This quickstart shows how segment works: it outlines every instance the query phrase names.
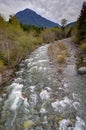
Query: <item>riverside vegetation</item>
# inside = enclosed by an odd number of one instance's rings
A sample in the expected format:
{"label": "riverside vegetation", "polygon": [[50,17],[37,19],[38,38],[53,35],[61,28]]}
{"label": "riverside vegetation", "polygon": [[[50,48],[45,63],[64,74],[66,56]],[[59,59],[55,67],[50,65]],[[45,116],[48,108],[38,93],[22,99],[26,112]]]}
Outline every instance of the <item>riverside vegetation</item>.
{"label": "riverside vegetation", "polygon": [[81,46],[82,49],[86,51],[86,2],[84,2],[82,7],[81,12],[78,19],[77,20],[77,21],[74,27],[72,32],[72,36],[73,42]]}
{"label": "riverside vegetation", "polygon": [[37,36],[34,36],[36,32],[35,31],[36,29],[31,32],[24,32],[15,16],[11,17],[9,21],[10,22],[6,22],[3,18],[3,17],[0,16],[0,71],[5,69],[3,68],[6,68],[15,67],[21,60],[23,58],[29,53],[38,45],[39,45],[43,42],[41,37]]}
{"label": "riverside vegetation", "polygon": [[[86,2],[84,2],[82,7],[80,15],[76,22],[74,26],[71,27],[70,25],[70,27],[64,26],[66,22],[66,21],[64,18],[62,21],[62,29],[64,33],[65,37],[67,37],[71,36],[71,38],[74,44],[75,42],[75,45],[73,46],[77,47],[77,51],[76,49],[77,55],[77,69],[81,72],[79,73],[83,73],[85,72],[86,74]],[[67,51],[68,49],[68,45],[66,45],[63,43],[55,42],[55,44],[52,44],[49,48],[49,53],[51,58],[51,60],[52,58],[55,63],[59,63],[61,67],[62,64],[66,65],[65,64],[65,60],[68,56],[69,55]]]}
{"label": "riverside vegetation", "polygon": [[59,43],[55,42],[55,44],[51,45],[49,48],[49,54],[50,54],[52,59],[54,59],[54,62],[57,63],[57,62],[61,65],[64,61],[65,63],[65,58],[66,58],[68,54],[67,53],[67,48],[63,43],[57,42]]}

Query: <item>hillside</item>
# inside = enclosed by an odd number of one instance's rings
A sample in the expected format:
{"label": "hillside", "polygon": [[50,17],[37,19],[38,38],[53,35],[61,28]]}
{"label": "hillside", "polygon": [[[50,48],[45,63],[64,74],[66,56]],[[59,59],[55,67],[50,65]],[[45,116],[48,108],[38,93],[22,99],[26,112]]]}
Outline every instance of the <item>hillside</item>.
{"label": "hillside", "polygon": [[68,27],[73,27],[76,23],[76,21],[74,22],[69,23],[65,26]]}
{"label": "hillside", "polygon": [[34,11],[29,9],[26,9],[24,10],[17,13],[16,13],[15,17],[16,16],[20,23],[28,25],[28,24],[37,26],[41,27],[45,27],[49,28],[57,26],[60,27],[60,25],[49,20],[39,15],[35,12]]}

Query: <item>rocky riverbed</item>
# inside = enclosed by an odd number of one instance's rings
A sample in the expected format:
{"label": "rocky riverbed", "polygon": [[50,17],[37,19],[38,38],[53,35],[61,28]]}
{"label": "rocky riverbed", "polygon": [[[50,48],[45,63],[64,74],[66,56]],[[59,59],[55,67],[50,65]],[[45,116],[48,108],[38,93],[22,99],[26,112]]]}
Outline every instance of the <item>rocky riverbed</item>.
{"label": "rocky riverbed", "polygon": [[[86,51],[81,50],[78,45],[74,44],[70,38],[66,39],[58,41],[57,41],[54,43],[50,45],[49,50],[49,55],[51,58],[51,62],[52,60],[54,64],[57,68],[57,71],[60,71],[58,70],[62,71],[65,67],[66,66],[69,64],[76,64],[76,68],[78,72],[78,73],[82,74],[86,74]],[[58,62],[58,58],[57,55],[60,55],[60,59]],[[57,44],[62,44],[62,47],[60,48],[61,47]],[[62,50],[63,48],[63,52],[61,52]],[[61,63],[59,62],[60,60],[61,62]]]}

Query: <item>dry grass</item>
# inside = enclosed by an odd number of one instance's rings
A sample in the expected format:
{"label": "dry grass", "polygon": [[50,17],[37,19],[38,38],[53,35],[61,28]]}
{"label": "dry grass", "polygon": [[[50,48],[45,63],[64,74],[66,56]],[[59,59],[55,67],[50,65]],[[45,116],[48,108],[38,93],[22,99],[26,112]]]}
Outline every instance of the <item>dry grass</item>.
{"label": "dry grass", "polygon": [[3,61],[0,60],[0,67],[3,67],[4,65]]}
{"label": "dry grass", "polygon": [[85,51],[86,51],[86,40],[85,40],[81,42],[81,49]]}
{"label": "dry grass", "polygon": [[67,47],[63,44],[65,43],[56,43],[51,45],[50,45],[49,49],[49,53],[51,57],[54,62],[58,62],[60,64],[64,63],[67,56]]}
{"label": "dry grass", "polygon": [[59,55],[58,54],[57,59],[59,63],[63,63],[65,59],[65,55],[61,55],[63,54]]}

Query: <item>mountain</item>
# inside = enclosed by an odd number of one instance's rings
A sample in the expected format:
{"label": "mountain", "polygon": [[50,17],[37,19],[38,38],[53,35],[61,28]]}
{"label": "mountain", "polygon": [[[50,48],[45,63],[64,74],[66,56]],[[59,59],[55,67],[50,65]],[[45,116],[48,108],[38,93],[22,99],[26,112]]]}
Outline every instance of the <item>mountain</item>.
{"label": "mountain", "polygon": [[72,27],[76,24],[76,20],[75,22],[72,22],[66,25],[66,27]]}
{"label": "mountain", "polygon": [[56,26],[60,27],[60,25],[49,20],[39,15],[35,12],[34,11],[27,8],[27,9],[24,10],[17,13],[15,14],[17,15],[15,15],[21,24],[25,24],[28,25],[28,24],[37,26],[41,27],[45,27],[50,28]]}

